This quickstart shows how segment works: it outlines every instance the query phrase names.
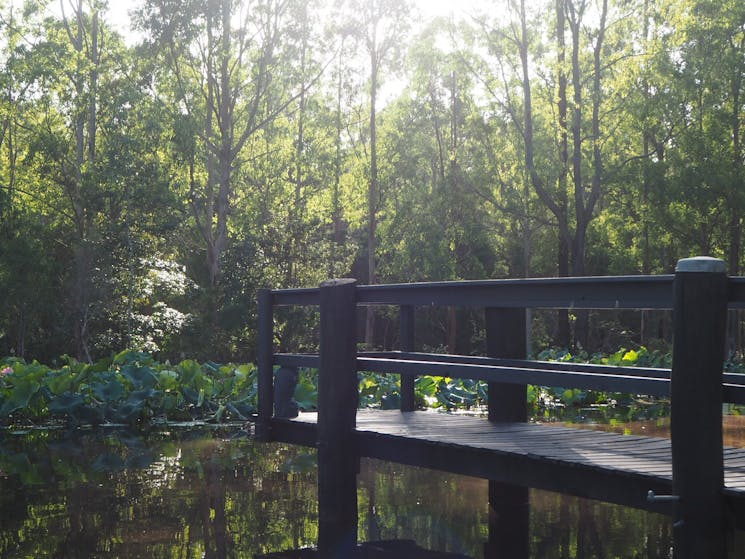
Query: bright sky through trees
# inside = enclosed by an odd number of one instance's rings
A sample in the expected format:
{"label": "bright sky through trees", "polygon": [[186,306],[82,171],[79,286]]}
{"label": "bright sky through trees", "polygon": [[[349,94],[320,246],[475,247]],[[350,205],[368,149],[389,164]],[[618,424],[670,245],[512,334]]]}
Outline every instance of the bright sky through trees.
{"label": "bright sky through trees", "polygon": [[[738,0],[413,0],[411,17],[396,14],[399,0],[375,0],[388,17],[373,34],[370,25],[381,20],[365,0],[345,0],[346,12],[330,14],[338,0],[35,0],[0,0],[0,353],[49,360],[65,354],[88,360],[128,347],[211,360],[251,359],[255,346],[256,289],[315,286],[329,277],[377,278],[380,283],[499,278],[670,273],[679,258],[706,253],[727,260],[730,275],[745,270],[745,79],[745,3]],[[537,344],[615,350],[667,335],[666,325],[647,315],[640,324],[612,324],[594,316],[572,322],[566,315],[536,319]],[[479,341],[476,322],[454,313],[432,318],[432,331],[420,340],[433,348]],[[181,274],[185,291],[159,279],[164,269]],[[130,30],[130,13],[144,6],[137,33]],[[281,340],[286,348],[305,347],[313,340]],[[379,337],[397,331],[379,316]],[[73,14],[107,4],[95,18]],[[337,23],[349,35],[327,35]],[[434,16],[445,24],[428,26]]]}
{"label": "bright sky through trees", "polygon": [[[456,18],[467,16],[477,10],[495,2],[486,0],[460,0],[456,2],[452,0],[413,0],[413,6],[422,14],[424,21],[437,17],[447,17],[452,16]],[[138,5],[138,0],[109,0],[109,11],[108,18],[110,22],[126,36],[130,34],[129,23],[129,11]],[[59,11],[59,2],[54,2],[50,5],[55,11]]]}

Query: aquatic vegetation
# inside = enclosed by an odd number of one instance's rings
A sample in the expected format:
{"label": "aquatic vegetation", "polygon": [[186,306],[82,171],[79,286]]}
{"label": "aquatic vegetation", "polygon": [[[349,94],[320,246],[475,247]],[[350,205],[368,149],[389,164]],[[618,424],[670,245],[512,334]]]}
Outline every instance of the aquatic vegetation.
{"label": "aquatic vegetation", "polygon": [[256,410],[256,367],[250,364],[236,365],[221,365],[210,362],[200,364],[192,360],[185,360],[177,364],[158,363],[147,353],[126,351],[91,365],[64,356],[65,364],[57,369],[36,362],[28,363],[18,359],[6,359],[0,362],[4,372],[0,377],[0,426],[24,426],[53,422],[61,422],[74,425],[87,424],[119,424],[144,425],[157,421],[207,421],[246,420]]}
{"label": "aquatic vegetation", "polygon": [[[176,364],[157,362],[149,353],[126,351],[90,365],[65,356],[61,367],[51,367],[14,358],[0,359],[0,426],[13,427],[55,423],[73,425],[123,424],[145,426],[159,422],[193,421],[220,422],[249,420],[257,411],[257,370],[254,364],[219,364],[209,361],[202,363],[187,359]],[[604,423],[666,417],[669,412],[669,401],[664,398],[650,398],[637,395],[555,387],[529,386],[527,392],[529,416],[536,420],[592,421]],[[421,374],[415,381],[415,400],[418,407],[451,411],[464,410],[479,413],[485,410],[488,385],[482,381]],[[565,350],[545,350],[536,355],[537,360],[625,366],[670,367],[670,353],[654,352],[641,347],[636,349],[622,349],[612,354],[572,354]],[[394,409],[400,405],[400,380],[399,375],[359,372],[359,407]],[[301,367],[294,399],[302,411],[315,411],[318,402],[317,370]],[[726,369],[739,372],[743,366],[729,362]],[[728,413],[739,413],[740,407],[734,406]]]}

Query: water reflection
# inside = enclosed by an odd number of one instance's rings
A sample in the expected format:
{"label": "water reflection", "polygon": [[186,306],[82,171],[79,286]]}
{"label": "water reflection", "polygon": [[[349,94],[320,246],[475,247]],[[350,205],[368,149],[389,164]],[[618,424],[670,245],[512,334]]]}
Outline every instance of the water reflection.
{"label": "water reflection", "polygon": [[[71,438],[59,439],[52,433],[41,431],[22,436],[0,433],[0,558],[67,558],[94,557],[145,558],[252,558],[258,554],[314,546],[318,538],[315,452],[287,445],[256,443],[231,431],[189,431],[150,434],[147,441],[128,433],[111,433],[105,437],[83,432]],[[489,557],[489,485],[486,481],[372,460],[363,460],[358,480],[359,540],[412,539],[424,548],[459,553],[477,558]],[[530,489],[529,556],[542,559],[582,557],[665,558],[671,543],[670,519],[658,515]]]}
{"label": "water reflection", "polygon": [[[116,435],[101,439],[88,434],[63,443],[45,444],[44,437],[4,440],[0,454],[0,469],[7,473],[0,483],[0,557],[113,557],[132,558],[251,557],[257,552],[312,544],[317,540],[314,468],[296,467],[295,461],[304,462],[299,450],[276,445],[255,445],[246,439],[233,440],[210,434],[173,433],[153,435],[146,445],[141,441],[122,442]],[[150,463],[142,457],[151,452]],[[130,467],[120,468],[122,461]],[[27,465],[31,474],[23,473]]]}

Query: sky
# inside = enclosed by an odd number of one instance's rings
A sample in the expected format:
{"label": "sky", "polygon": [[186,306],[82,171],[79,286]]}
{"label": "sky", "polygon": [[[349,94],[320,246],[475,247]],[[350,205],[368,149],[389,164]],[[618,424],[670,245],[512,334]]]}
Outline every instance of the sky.
{"label": "sky", "polygon": [[[495,3],[495,0],[453,0],[413,0],[413,3],[426,19],[442,16],[448,16],[452,15],[457,18],[474,11],[477,7]],[[138,0],[109,0],[109,22],[126,37],[130,35],[129,28],[129,10],[139,4]],[[52,5],[60,4],[57,0]]]}

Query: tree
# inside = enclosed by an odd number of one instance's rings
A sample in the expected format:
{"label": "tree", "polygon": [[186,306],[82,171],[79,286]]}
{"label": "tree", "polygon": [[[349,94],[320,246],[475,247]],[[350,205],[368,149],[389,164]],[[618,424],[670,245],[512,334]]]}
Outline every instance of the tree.
{"label": "tree", "polygon": [[[560,0],[553,3],[555,47],[540,43],[548,30],[531,19],[524,0],[509,0],[511,21],[483,30],[490,50],[499,57],[496,64],[502,83],[501,92],[494,91],[522,139],[524,167],[531,186],[540,201],[552,214],[558,230],[557,267],[559,275],[586,275],[587,241],[590,223],[597,217],[597,208],[604,191],[605,171],[603,145],[614,123],[602,121],[610,113],[607,77],[623,57],[623,50],[613,58],[608,58],[607,31],[609,27],[610,7],[607,0],[603,0],[593,7],[595,26],[588,24],[590,7],[588,0]],[[582,318],[577,324],[579,341],[586,343],[587,323]],[[566,341],[568,332],[566,316],[560,321],[559,338]],[[555,64],[545,59],[552,52],[555,57]],[[624,20],[624,13],[616,13],[617,20]],[[568,29],[570,40],[568,46],[565,33]]]}
{"label": "tree", "polygon": [[18,41],[6,76],[28,94],[9,104],[13,112],[7,129],[12,131],[15,165],[11,187],[14,218],[2,221],[8,232],[0,249],[26,271],[19,278],[35,276],[16,290],[14,301],[5,305],[24,315],[18,323],[33,331],[35,337],[26,344],[19,328],[17,348],[34,347],[35,352],[55,355],[70,353],[87,360],[130,342],[132,309],[121,301],[133,300],[134,275],[143,273],[139,249],[165,231],[157,212],[172,202],[164,196],[154,155],[160,142],[156,115],[146,101],[145,86],[120,38],[106,24],[105,13],[97,2],[63,2],[60,17],[44,17],[41,5],[29,3],[26,8],[26,25],[11,28],[25,31],[22,40]]}
{"label": "tree", "polygon": [[[397,0],[347,0],[346,5],[350,27],[354,29],[356,37],[363,45],[369,61],[369,113],[369,152],[368,156],[369,172],[367,187],[367,276],[368,284],[377,284],[376,240],[380,199],[380,191],[378,171],[378,98],[383,72],[386,68],[395,67],[401,52],[399,47],[407,29],[410,7],[408,3]],[[366,327],[365,342],[369,347],[374,343],[374,308],[368,307],[366,318]]]}
{"label": "tree", "polygon": [[282,113],[305,90],[281,79],[284,60],[279,56],[280,38],[285,36],[289,3],[285,0],[260,0],[247,7],[228,0],[177,2],[167,0],[148,0],[139,16],[140,26],[148,31],[154,43],[163,47],[165,64],[176,80],[173,99],[180,114],[174,114],[174,119],[186,119],[189,123],[184,144],[174,146],[181,150],[188,177],[188,197],[196,227],[205,245],[207,285],[215,289],[219,284],[222,271],[222,257],[229,239],[229,221],[235,189],[234,172],[245,156],[244,149],[250,138]]}

